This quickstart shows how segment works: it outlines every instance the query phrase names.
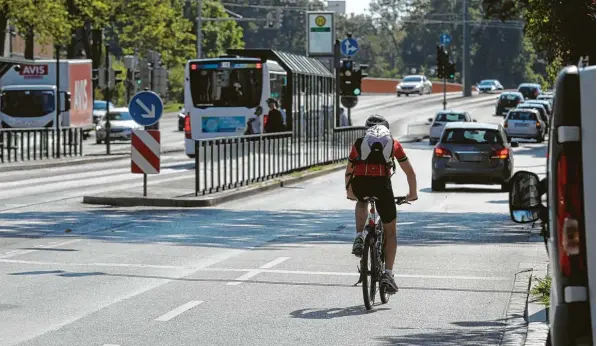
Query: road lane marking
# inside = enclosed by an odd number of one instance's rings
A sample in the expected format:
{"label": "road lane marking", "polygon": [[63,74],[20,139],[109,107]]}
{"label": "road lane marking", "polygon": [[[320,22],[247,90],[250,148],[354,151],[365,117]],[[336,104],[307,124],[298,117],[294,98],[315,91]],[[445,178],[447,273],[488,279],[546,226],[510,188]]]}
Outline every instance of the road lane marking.
{"label": "road lane marking", "polygon": [[267,263],[261,266],[260,268],[264,269],[268,269],[272,268],[277,265],[289,259],[291,257],[280,257]]}
{"label": "road lane marking", "polygon": [[231,282],[227,282],[226,284],[231,286],[238,285],[242,283],[242,281],[246,281],[251,278],[257,275],[263,271],[259,270],[250,270],[250,271],[244,274],[233,281]]}
{"label": "road lane marking", "polygon": [[[60,242],[53,241],[47,244],[43,245],[37,245],[33,247],[38,248],[40,249],[58,247],[74,243],[83,240],[81,239],[71,239],[71,240]],[[4,259],[16,256],[30,253],[38,251],[40,251],[36,249],[30,249],[26,250],[15,250],[9,251],[1,255],[0,254],[0,259]]]}
{"label": "road lane marking", "polygon": [[[0,263],[24,264],[56,266],[103,267],[119,267],[138,268],[163,269],[190,270],[196,272],[244,272],[247,273],[235,280],[240,280],[250,273],[254,272],[261,273],[288,274],[330,276],[360,276],[357,272],[306,271],[296,270],[264,269],[236,268],[197,267],[189,266],[178,266],[139,264],[115,263],[68,263],[5,259],[0,259]],[[395,272],[394,276],[400,278],[427,279],[464,280],[495,281],[512,281],[514,276],[471,276],[449,275],[399,274]],[[105,274],[110,276],[110,273]]]}
{"label": "road lane marking", "polygon": [[203,303],[203,301],[191,301],[187,303],[186,303],[167,313],[155,319],[157,321],[161,321],[163,322],[168,321],[177,316],[190,309]]}
{"label": "road lane marking", "polygon": [[[246,273],[231,282],[227,282],[227,285],[234,286],[234,285],[238,285],[242,283],[242,281],[246,281],[251,278],[263,272],[263,270],[258,270],[252,269],[254,270],[250,270]],[[289,259],[291,257],[279,257],[265,264],[260,267],[262,269],[269,269]]]}

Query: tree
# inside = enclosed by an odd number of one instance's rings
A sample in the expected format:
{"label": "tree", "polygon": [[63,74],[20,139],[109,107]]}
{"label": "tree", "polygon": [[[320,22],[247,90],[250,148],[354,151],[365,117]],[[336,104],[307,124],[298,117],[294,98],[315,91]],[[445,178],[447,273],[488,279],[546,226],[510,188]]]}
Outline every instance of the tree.
{"label": "tree", "polygon": [[[547,0],[483,0],[487,18],[497,18],[504,20],[515,18],[522,18],[526,21],[525,32],[534,44],[538,51],[545,52],[546,58],[550,64],[549,71],[560,71],[562,64],[577,64],[581,57],[588,56],[590,64],[595,65],[595,5],[594,0],[569,0],[565,1]],[[552,81],[555,75],[551,72],[549,77]]]}
{"label": "tree", "polygon": [[[19,32],[25,33],[26,41],[25,58],[30,59],[34,58],[34,40],[36,33],[42,43],[56,42],[61,43],[66,42],[69,38],[71,25],[68,19],[68,14],[64,0],[38,0],[34,2],[29,0],[0,0],[0,25],[4,24],[2,27],[2,35],[5,31],[7,21],[13,23]],[[4,42],[4,35],[2,37],[2,43]]]}
{"label": "tree", "polygon": [[387,61],[391,69],[395,69],[400,66],[401,62],[400,51],[400,45],[405,37],[405,33],[401,28],[400,19],[403,15],[411,2],[407,0],[372,0],[370,4],[370,11],[373,16],[377,18],[377,23],[382,32],[380,32],[387,41],[389,48]]}

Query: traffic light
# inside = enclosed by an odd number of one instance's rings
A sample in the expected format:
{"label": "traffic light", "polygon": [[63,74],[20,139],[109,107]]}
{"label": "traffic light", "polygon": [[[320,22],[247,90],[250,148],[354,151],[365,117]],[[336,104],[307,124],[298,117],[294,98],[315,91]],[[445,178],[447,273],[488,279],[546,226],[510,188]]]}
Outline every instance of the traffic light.
{"label": "traffic light", "polygon": [[141,86],[142,82],[141,71],[137,70],[133,71],[133,81],[137,86]]}
{"label": "traffic light", "polygon": [[448,65],[446,73],[447,74],[447,78],[452,79],[456,78],[455,77],[456,68],[455,63],[455,62],[450,62]]}
{"label": "traffic light", "polygon": [[437,45],[439,46],[436,46],[436,61],[437,69],[436,74],[438,78],[443,78],[445,74],[443,62],[443,56],[444,50],[443,45],[441,46]]}
{"label": "traffic light", "polygon": [[[342,65],[340,69],[340,85],[341,95],[348,96],[354,96],[353,91],[353,83],[354,79],[353,74],[353,62],[350,60],[343,60]],[[360,89],[359,92],[360,94]]]}
{"label": "traffic light", "polygon": [[126,79],[122,76],[123,72],[122,70],[114,70],[114,85],[121,83]]}

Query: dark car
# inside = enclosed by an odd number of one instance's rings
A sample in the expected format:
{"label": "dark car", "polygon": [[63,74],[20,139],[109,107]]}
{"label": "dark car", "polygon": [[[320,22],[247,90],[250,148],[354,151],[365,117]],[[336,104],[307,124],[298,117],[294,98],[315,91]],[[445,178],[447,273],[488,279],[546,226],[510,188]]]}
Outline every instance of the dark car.
{"label": "dark car", "polygon": [[495,115],[500,116],[505,116],[509,110],[517,107],[520,103],[524,102],[524,97],[521,93],[517,92],[505,92],[500,95],[496,106]]}
{"label": "dark car", "polygon": [[541,86],[539,84],[533,83],[522,83],[524,84],[520,84],[517,90],[519,92],[523,95],[525,99],[536,99],[542,92]]}
{"label": "dark car", "polygon": [[454,122],[446,124],[439,143],[435,146],[432,161],[432,178],[431,187],[433,191],[444,191],[446,183],[467,184],[500,184],[503,191],[508,191],[508,185],[513,169],[513,153],[504,128],[499,124],[495,124],[468,122]]}

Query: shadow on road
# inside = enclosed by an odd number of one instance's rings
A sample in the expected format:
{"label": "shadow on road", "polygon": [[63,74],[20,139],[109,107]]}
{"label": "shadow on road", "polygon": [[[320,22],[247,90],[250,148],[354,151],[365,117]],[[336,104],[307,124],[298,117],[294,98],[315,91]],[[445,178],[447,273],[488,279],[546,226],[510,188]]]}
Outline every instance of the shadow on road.
{"label": "shadow on road", "polygon": [[346,317],[363,315],[386,310],[391,310],[388,308],[383,308],[377,307],[374,309],[367,311],[362,304],[354,306],[343,308],[334,308],[324,309],[310,308],[297,310],[290,313],[291,317],[295,318],[308,319],[330,319],[342,317]]}
{"label": "shadow on road", "polygon": [[[6,212],[0,214],[0,238],[37,238],[50,235],[54,237],[79,237],[117,243],[166,243],[183,246],[220,247],[225,248],[250,248],[256,246],[265,250],[279,250],[286,243],[307,243],[348,244],[353,242],[354,211],[348,210],[292,210],[282,211],[207,209],[163,209],[159,210],[96,208],[91,210],[72,212]],[[469,244],[526,243],[531,235],[529,226],[514,224],[506,214],[480,213],[408,212],[406,207],[399,215],[400,230],[399,239],[401,244],[413,246],[428,246],[461,243]],[[46,251],[58,251],[50,248]],[[72,251],[67,248],[60,251]]]}
{"label": "shadow on road", "polygon": [[495,321],[489,321],[485,322],[457,322],[452,324],[461,325],[467,328],[441,329],[434,329],[430,331],[421,332],[417,333],[418,329],[410,328],[399,328],[404,335],[380,337],[376,338],[379,345],[391,345],[398,346],[407,345],[411,346],[415,345],[420,346],[424,345],[459,346],[469,346],[496,345],[500,344],[503,332],[508,330],[511,327],[505,327],[503,322]]}

